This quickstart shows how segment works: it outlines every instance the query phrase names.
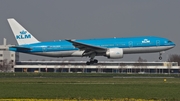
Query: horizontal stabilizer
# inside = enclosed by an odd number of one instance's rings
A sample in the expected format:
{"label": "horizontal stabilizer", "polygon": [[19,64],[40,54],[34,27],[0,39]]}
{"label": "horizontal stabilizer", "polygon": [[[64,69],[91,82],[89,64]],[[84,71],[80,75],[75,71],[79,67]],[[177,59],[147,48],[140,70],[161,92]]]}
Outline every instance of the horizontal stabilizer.
{"label": "horizontal stabilizer", "polygon": [[30,48],[23,47],[17,46],[13,46],[9,47],[12,49],[12,48],[17,50],[18,51],[30,51],[32,49]]}

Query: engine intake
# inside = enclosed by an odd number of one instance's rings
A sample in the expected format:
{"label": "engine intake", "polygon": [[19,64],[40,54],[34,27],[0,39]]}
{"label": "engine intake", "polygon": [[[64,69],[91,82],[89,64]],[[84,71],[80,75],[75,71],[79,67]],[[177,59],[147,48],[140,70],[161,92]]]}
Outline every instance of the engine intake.
{"label": "engine intake", "polygon": [[123,58],[123,49],[119,48],[111,48],[107,50],[106,54],[107,58],[114,59],[118,59]]}

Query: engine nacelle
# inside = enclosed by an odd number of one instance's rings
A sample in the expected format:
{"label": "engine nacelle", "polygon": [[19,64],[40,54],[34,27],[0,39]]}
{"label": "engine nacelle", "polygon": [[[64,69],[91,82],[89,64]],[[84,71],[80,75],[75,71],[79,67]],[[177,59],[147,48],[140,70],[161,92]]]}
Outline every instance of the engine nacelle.
{"label": "engine nacelle", "polygon": [[107,50],[106,55],[108,58],[113,59],[118,59],[123,58],[123,49],[119,48],[111,48]]}

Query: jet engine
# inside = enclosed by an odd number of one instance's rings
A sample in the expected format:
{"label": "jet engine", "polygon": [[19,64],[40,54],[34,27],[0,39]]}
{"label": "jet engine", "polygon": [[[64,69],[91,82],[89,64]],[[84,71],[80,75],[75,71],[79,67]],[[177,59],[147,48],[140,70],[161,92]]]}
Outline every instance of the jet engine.
{"label": "jet engine", "polygon": [[111,48],[107,50],[106,54],[107,58],[114,59],[118,59],[123,58],[123,49],[119,48]]}

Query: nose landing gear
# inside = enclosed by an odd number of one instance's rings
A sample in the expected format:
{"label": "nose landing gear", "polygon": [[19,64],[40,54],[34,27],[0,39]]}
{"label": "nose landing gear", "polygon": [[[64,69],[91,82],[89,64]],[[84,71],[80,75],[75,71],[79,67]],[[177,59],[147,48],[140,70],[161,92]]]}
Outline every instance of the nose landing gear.
{"label": "nose landing gear", "polygon": [[162,53],[160,51],[159,56],[159,60],[162,60]]}
{"label": "nose landing gear", "polygon": [[162,60],[162,57],[160,55],[159,60]]}

